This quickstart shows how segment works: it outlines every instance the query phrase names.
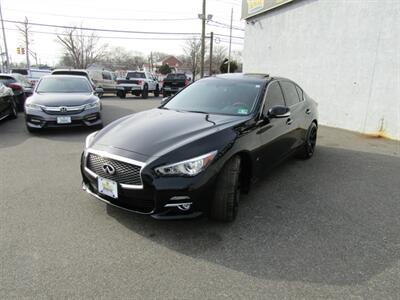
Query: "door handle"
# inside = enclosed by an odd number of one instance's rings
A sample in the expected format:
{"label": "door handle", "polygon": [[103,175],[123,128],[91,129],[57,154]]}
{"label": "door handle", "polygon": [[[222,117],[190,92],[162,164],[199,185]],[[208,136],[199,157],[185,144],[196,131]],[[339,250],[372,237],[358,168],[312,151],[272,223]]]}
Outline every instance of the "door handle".
{"label": "door handle", "polygon": [[287,125],[291,125],[293,122],[293,120],[289,118],[288,118],[286,122]]}
{"label": "door handle", "polygon": [[311,112],[311,110],[310,109],[306,109],[305,113],[308,114],[312,113]]}

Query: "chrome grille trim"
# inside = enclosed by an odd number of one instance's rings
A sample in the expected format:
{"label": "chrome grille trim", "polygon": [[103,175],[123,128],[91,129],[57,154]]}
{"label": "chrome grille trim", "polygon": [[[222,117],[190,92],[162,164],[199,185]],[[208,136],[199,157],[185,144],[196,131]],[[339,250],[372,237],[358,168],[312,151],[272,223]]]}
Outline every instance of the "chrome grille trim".
{"label": "chrome grille trim", "polygon": [[143,189],[142,172],[143,169],[146,164],[143,162],[138,161],[117,155],[111,154],[107,152],[98,150],[90,149],[86,149],[85,152],[84,157],[85,165],[84,167],[86,172],[93,177],[96,178],[99,176],[107,178],[107,177],[100,175],[102,174],[97,174],[88,168],[88,164],[87,166],[89,154],[93,154],[101,157],[107,159],[109,159],[124,163],[135,166],[140,168],[139,172],[139,176],[141,184],[140,185],[132,184],[121,183],[117,181],[120,186],[125,189]]}
{"label": "chrome grille trim", "polygon": [[[62,106],[54,107],[46,106],[42,106],[42,110],[48,113],[53,114],[70,114],[79,113],[83,111],[85,107],[85,105],[80,105],[82,106]],[[65,109],[64,111],[61,109]]]}

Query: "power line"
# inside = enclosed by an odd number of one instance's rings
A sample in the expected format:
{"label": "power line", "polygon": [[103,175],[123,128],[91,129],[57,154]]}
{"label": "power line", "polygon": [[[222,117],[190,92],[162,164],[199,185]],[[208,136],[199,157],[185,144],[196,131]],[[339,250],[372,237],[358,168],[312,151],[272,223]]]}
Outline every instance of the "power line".
{"label": "power line", "polygon": [[[106,29],[94,28],[84,27],[70,26],[60,25],[48,24],[29,22],[30,25],[37,26],[56,28],[69,29],[79,29],[85,31],[111,32],[138,34],[161,35],[182,35],[199,36],[200,34],[201,33],[179,32],[159,32],[143,31],[121,30]],[[24,24],[24,22],[12,20],[4,20],[4,22],[16,24]],[[216,34],[214,35],[225,37],[229,37],[229,35],[220,34]],[[236,36],[232,36],[233,38],[240,39],[245,39],[242,37]]]}
{"label": "power line", "polygon": [[[130,37],[110,36],[97,36],[98,38],[109,39],[131,40],[154,40],[175,41],[183,41],[190,40],[194,39],[199,40],[201,39],[197,37],[151,37]],[[32,33],[50,35],[55,35],[66,36],[69,34],[63,33],[50,32],[42,31],[38,31],[30,30],[30,33]],[[219,37],[217,41],[225,43],[229,43],[229,41],[225,39],[221,39]],[[92,37],[88,35],[78,34],[77,35],[77,36],[82,37]],[[9,28],[5,28],[5,30],[16,31],[17,31],[17,29]],[[243,45],[242,43],[238,42],[231,42],[234,44],[239,45]],[[209,36],[206,37],[209,38]]]}

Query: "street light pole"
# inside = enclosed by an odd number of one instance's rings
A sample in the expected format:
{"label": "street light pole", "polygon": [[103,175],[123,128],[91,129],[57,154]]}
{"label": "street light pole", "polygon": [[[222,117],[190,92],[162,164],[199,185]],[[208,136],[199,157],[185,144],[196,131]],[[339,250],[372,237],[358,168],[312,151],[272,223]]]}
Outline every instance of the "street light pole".
{"label": "street light pole", "polygon": [[204,65],[205,47],[205,34],[206,16],[206,0],[203,0],[202,11],[202,24],[201,43],[201,52],[200,71],[200,77],[203,78],[204,76]]}
{"label": "street light pole", "polygon": [[212,31],[210,34],[210,47],[209,62],[210,66],[209,69],[209,76],[213,75],[212,74],[212,68],[213,52],[213,43],[214,35]]}
{"label": "street light pole", "polygon": [[233,15],[233,6],[231,9],[231,14],[230,31],[229,47],[228,60],[228,69],[227,73],[230,73],[231,57],[231,52],[232,36],[232,31]]}
{"label": "street light pole", "polygon": [[10,71],[9,70],[9,60],[8,49],[7,44],[5,31],[3,19],[1,7],[1,2],[0,5],[0,17],[2,28],[3,37],[5,50],[6,58],[6,62],[5,64],[6,68],[6,72]]}

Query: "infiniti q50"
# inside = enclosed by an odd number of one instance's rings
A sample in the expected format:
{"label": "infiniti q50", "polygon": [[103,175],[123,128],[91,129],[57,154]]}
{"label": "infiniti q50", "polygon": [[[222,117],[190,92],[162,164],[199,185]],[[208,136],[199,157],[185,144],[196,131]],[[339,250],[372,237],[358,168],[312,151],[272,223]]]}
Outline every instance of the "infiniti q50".
{"label": "infiniti q50", "polygon": [[231,221],[237,216],[240,194],[248,192],[253,178],[259,176],[284,159],[292,155],[305,159],[313,156],[316,144],[318,123],[316,102],[309,97],[299,85],[288,79],[259,74],[229,74],[202,79],[190,85],[171,98],[165,99],[159,107],[124,117],[113,122],[103,129],[88,136],[81,162],[84,190],[101,201],[127,210],[151,215],[157,219],[190,218],[204,213],[216,220]]}

